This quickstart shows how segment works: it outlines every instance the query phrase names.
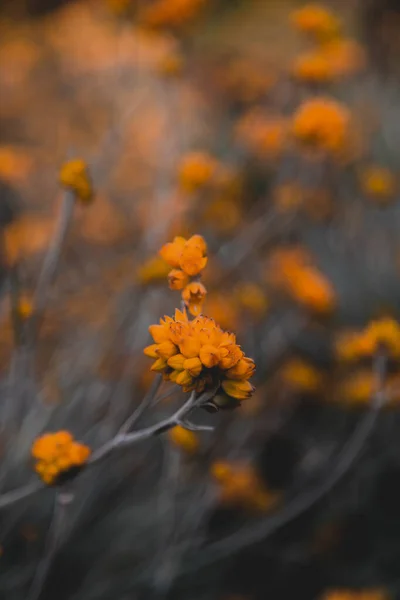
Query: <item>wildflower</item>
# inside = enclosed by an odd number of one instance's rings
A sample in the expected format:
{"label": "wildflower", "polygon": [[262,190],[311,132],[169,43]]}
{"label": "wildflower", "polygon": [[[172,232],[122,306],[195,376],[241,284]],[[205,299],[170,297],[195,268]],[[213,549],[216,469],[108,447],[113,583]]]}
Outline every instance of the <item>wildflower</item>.
{"label": "wildflower", "polygon": [[32,171],[33,161],[29,155],[29,154],[10,146],[0,146],[0,177],[3,179],[12,183],[17,183],[26,180]]}
{"label": "wildflower", "polygon": [[107,0],[107,3],[109,8],[114,14],[118,15],[122,15],[126,13],[133,3],[132,0]]}
{"label": "wildflower", "polygon": [[183,158],[179,167],[178,175],[179,183],[182,189],[190,194],[204,189],[212,180],[216,173],[218,165],[217,161],[211,156],[204,152],[193,152],[188,154]]}
{"label": "wildflower", "polygon": [[288,137],[288,124],[286,119],[277,115],[270,115],[258,109],[255,109],[250,111],[241,118],[236,125],[236,137],[239,142],[258,157],[270,159],[276,159],[281,155]]}
{"label": "wildflower", "polygon": [[198,282],[192,282],[187,285],[184,289],[182,293],[182,298],[191,315],[196,316],[201,313],[203,304],[206,296],[206,289],[202,283]]}
{"label": "wildflower", "polygon": [[340,22],[335,15],[323,6],[316,3],[311,3],[291,13],[291,20],[292,24],[296,29],[321,41],[325,41],[334,38],[339,34],[340,28]]}
{"label": "wildflower", "polygon": [[225,461],[217,461],[211,467],[211,473],[213,477],[218,483],[220,487],[220,499],[223,504],[233,506],[238,506],[246,508],[250,510],[262,511],[271,509],[277,502],[279,496],[268,491],[255,471],[251,466],[238,463],[232,463]]}
{"label": "wildflower", "polygon": [[140,266],[137,272],[137,277],[138,281],[144,285],[150,284],[151,283],[165,280],[169,272],[169,267],[162,258],[157,256],[149,259],[144,264]]}
{"label": "wildflower", "polygon": [[253,361],[245,356],[239,345],[237,345],[235,335],[224,331],[217,325],[213,319],[203,316],[198,316],[194,320],[189,321],[186,311],[175,310],[175,318],[164,317],[158,325],[152,325],[149,329],[155,343],[145,348],[144,353],[155,360],[151,370],[161,372],[166,380],[170,380],[181,386],[184,391],[192,391],[201,392],[212,389],[217,388],[228,396],[239,401],[249,397],[255,390],[248,380],[253,374],[255,369]]}
{"label": "wildflower", "polygon": [[334,309],[336,302],[336,297],[332,286],[328,279],[312,264],[311,258],[305,249],[300,247],[289,249],[280,249],[274,253],[270,262],[267,275],[271,283],[279,289],[285,292],[301,305],[316,313],[325,314],[329,313]]}
{"label": "wildflower", "polygon": [[32,446],[32,455],[37,461],[35,465],[35,470],[44,482],[49,485],[60,482],[62,476],[66,476],[76,474],[85,464],[91,452],[89,447],[74,440],[72,434],[67,431],[57,431],[59,432],[45,434],[35,440]]}
{"label": "wildflower", "polygon": [[81,159],[72,159],[63,164],[60,171],[60,182],[63,187],[73,190],[76,195],[76,197],[84,203],[88,203],[92,201],[94,195],[93,188],[88,169],[87,163]]}
{"label": "wildflower", "polygon": [[345,332],[339,335],[336,341],[336,354],[340,360],[350,361],[365,357],[369,357],[382,349],[392,357],[397,359],[400,355],[400,326],[396,321],[389,317],[385,317],[380,319],[372,321],[360,332]]}
{"label": "wildflower", "polygon": [[[165,244],[160,251],[160,255],[170,266],[183,271],[185,275],[193,276],[198,275],[205,267],[207,263],[207,257],[205,256],[207,252],[207,247],[203,238],[197,234],[187,240],[182,237],[175,237],[173,242]],[[172,278],[174,281],[176,274],[174,271]],[[183,278],[180,274],[178,278]]]}
{"label": "wildflower", "polygon": [[363,369],[353,373],[345,379],[340,382],[336,391],[336,397],[341,401],[352,404],[364,404],[369,403],[376,388],[376,384],[375,379],[371,371],[367,369]]}
{"label": "wildflower", "polygon": [[189,278],[187,274],[183,271],[179,269],[172,269],[168,274],[168,278],[169,286],[171,290],[180,290],[186,287],[189,282]]}
{"label": "wildflower", "polygon": [[397,183],[395,176],[389,169],[375,165],[371,165],[360,172],[360,181],[362,189],[364,193],[379,202],[386,203],[392,199],[396,191]]}
{"label": "wildflower", "polygon": [[171,442],[176,446],[180,448],[190,455],[196,453],[199,447],[199,441],[197,435],[193,432],[179,425],[171,429],[168,433],[168,437]]}
{"label": "wildflower", "polygon": [[329,59],[322,51],[315,51],[306,54],[300,55],[295,61],[292,67],[292,74],[297,80],[308,83],[325,83],[329,81],[333,78],[333,73]]}
{"label": "wildflower", "polygon": [[310,100],[305,101],[297,110],[293,117],[292,131],[295,138],[308,146],[334,153],[338,152],[345,149],[349,131],[350,115],[346,107],[335,101],[329,98],[317,97]]}
{"label": "wildflower", "polygon": [[265,314],[268,308],[268,301],[266,296],[261,287],[254,283],[248,282],[249,283],[244,283],[238,286],[235,291],[235,297],[240,306],[255,317],[258,318]]}
{"label": "wildflower", "polygon": [[323,383],[323,377],[314,366],[304,360],[295,358],[290,360],[284,364],[279,373],[280,378],[291,388],[296,392],[307,393],[316,393],[321,391]]}

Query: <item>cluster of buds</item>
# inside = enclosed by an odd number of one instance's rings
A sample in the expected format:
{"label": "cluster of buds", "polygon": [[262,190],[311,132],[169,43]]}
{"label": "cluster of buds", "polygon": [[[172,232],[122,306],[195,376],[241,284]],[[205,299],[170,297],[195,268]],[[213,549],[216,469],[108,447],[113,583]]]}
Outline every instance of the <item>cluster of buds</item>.
{"label": "cluster of buds", "polygon": [[46,433],[34,441],[32,448],[32,455],[37,461],[35,465],[35,470],[44,482],[49,485],[60,483],[66,479],[75,475],[84,467],[91,453],[90,448],[85,445],[75,441],[72,435],[67,431],[61,431],[54,433]]}
{"label": "cluster of buds", "polygon": [[182,290],[182,301],[192,316],[197,316],[202,312],[202,308],[206,295],[206,289],[200,281],[201,274],[207,263],[207,246],[201,235],[195,235],[187,240],[182,237],[177,237],[170,243],[165,244],[160,251],[160,255],[169,266],[173,267],[168,276],[170,290]]}

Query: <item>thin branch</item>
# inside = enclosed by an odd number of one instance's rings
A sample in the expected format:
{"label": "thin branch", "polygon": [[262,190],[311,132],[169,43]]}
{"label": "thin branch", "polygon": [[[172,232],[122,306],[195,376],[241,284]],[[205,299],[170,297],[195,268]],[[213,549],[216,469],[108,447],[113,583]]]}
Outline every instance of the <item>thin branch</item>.
{"label": "thin branch", "polygon": [[118,434],[110,441],[94,453],[88,463],[90,465],[94,464],[109,454],[115,449],[131,445],[167,431],[175,426],[196,407],[200,406],[209,400],[216,393],[214,389],[197,397],[195,392],[192,392],[187,402],[180,407],[173,415],[153,425],[131,433],[125,434]]}
{"label": "thin branch", "polygon": [[54,500],[54,507],[52,519],[49,528],[46,541],[44,556],[40,562],[36,572],[28,595],[27,600],[37,600],[40,596],[42,591],[55,555],[57,551],[64,532],[66,509],[73,499],[73,494],[62,491],[57,491]]}
{"label": "thin branch", "polygon": [[47,299],[48,289],[52,282],[57,270],[65,241],[72,218],[75,201],[75,194],[69,190],[64,193],[58,221],[56,226],[53,238],[46,254],[35,291],[33,303],[35,312],[31,319],[30,326],[30,338],[35,339],[40,323],[41,316],[46,304]]}
{"label": "thin branch", "polygon": [[15,490],[11,491],[4,494],[0,496],[0,509],[7,507],[19,501],[27,498],[33,495],[45,487],[41,481],[36,481],[27,485]]}
{"label": "thin branch", "polygon": [[215,430],[215,426],[201,425],[195,424],[188,421],[186,419],[182,419],[177,423],[186,429],[196,432],[201,431],[205,431],[210,432]]}
{"label": "thin branch", "polygon": [[281,512],[268,518],[264,521],[228,536],[222,540],[206,546],[204,556],[190,566],[188,571],[195,571],[236,552],[245,547],[264,540],[308,510],[330,492],[333,488],[349,471],[362,451],[374,428],[379,413],[386,401],[385,384],[387,365],[387,357],[379,352],[374,361],[374,370],[376,381],[376,391],[371,401],[370,408],[350,439],[339,454],[336,465],[319,485],[306,491],[293,499]]}
{"label": "thin branch", "polygon": [[136,409],[132,414],[125,422],[121,427],[118,434],[123,434],[128,433],[133,426],[141,417],[146,410],[152,403],[156,396],[162,383],[162,378],[161,374],[157,374],[152,383],[149,389]]}

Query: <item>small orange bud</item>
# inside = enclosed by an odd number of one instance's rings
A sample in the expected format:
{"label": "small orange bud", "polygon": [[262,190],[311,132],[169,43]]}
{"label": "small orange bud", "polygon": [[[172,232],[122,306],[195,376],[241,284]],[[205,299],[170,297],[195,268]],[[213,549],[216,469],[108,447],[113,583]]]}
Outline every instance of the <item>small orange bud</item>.
{"label": "small orange bud", "polygon": [[175,290],[180,290],[184,288],[188,283],[189,279],[188,275],[179,269],[174,269],[169,272],[168,276],[168,280],[170,289]]}
{"label": "small orange bud", "polygon": [[245,380],[231,380],[227,379],[222,382],[222,387],[226,394],[236,399],[241,400],[249,398],[254,392],[254,388],[249,381]]}

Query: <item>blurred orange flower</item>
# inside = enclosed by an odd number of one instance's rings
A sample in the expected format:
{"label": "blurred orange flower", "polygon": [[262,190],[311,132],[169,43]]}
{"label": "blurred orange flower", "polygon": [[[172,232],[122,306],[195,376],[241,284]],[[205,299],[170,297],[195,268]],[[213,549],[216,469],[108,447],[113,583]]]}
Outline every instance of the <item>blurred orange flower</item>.
{"label": "blurred orange flower", "polygon": [[275,506],[279,499],[279,495],[268,491],[259,477],[251,466],[240,463],[233,463],[225,461],[216,461],[211,467],[211,473],[213,477],[218,483],[220,487],[220,501],[226,505],[243,507],[250,510],[261,511],[269,510]]}
{"label": "blurred orange flower", "polygon": [[360,181],[361,187],[364,193],[377,201],[385,204],[392,199],[397,190],[397,180],[394,174],[389,169],[376,165],[372,165],[360,171]]}
{"label": "blurred orange flower", "polygon": [[171,429],[168,433],[168,437],[171,442],[176,446],[180,448],[188,454],[192,454],[196,453],[199,447],[199,443],[198,436],[194,432],[187,429],[179,425]]}
{"label": "blurred orange flower", "polygon": [[139,12],[139,21],[147,26],[155,28],[163,28],[167,27],[178,28],[187,24],[197,17],[200,11],[206,3],[207,0],[156,0],[143,6]]}
{"label": "blurred orange flower", "polygon": [[316,97],[306,101],[298,108],[293,117],[292,130],[294,137],[302,143],[333,153],[337,153],[345,149],[348,138],[350,123],[350,114],[347,108],[341,104],[329,98],[320,97]]}
{"label": "blurred orange flower", "polygon": [[331,63],[329,59],[322,50],[319,50],[303,54],[296,58],[292,67],[292,73],[295,78],[303,82],[310,83],[325,83],[332,80],[334,75]]}
{"label": "blurred orange flower", "polygon": [[324,41],[338,35],[340,31],[341,25],[337,17],[328,9],[321,4],[315,3],[310,3],[299,9],[292,12],[291,15],[291,22],[294,27],[303,33],[310,35],[319,40]]}
{"label": "blurred orange flower", "polygon": [[76,195],[76,197],[84,203],[88,203],[92,201],[94,196],[94,193],[88,169],[88,164],[83,160],[78,158],[67,161],[63,164],[60,171],[60,182],[63,187],[73,190]]}
{"label": "blurred orange flower", "polygon": [[35,465],[35,470],[44,482],[49,485],[57,482],[60,476],[64,474],[72,473],[74,469],[79,469],[83,467],[91,453],[90,448],[83,444],[74,441],[72,434],[67,431],[60,431],[58,432],[45,434],[35,440],[32,446],[32,455],[37,461]]}
{"label": "blurred orange flower", "polygon": [[218,167],[218,163],[214,157],[204,152],[192,152],[183,157],[179,166],[178,175],[179,184],[184,191],[191,194],[200,190],[207,186],[211,181],[215,175]]}
{"label": "blurred orange flower", "polygon": [[293,358],[286,362],[279,371],[279,377],[292,389],[297,392],[317,393],[323,391],[324,378],[322,374],[310,363],[298,358]]}
{"label": "blurred orange flower", "polygon": [[335,347],[337,357],[344,361],[353,361],[365,357],[371,356],[382,348],[391,356],[396,358],[400,356],[400,325],[393,319],[389,317],[385,317],[380,319],[372,321],[360,332],[353,332],[355,331],[340,333],[337,337]]}
{"label": "blurred orange flower", "polygon": [[284,149],[288,134],[288,123],[286,119],[280,116],[269,115],[260,109],[254,109],[243,116],[236,124],[236,137],[240,143],[244,145],[250,152],[261,158],[275,159],[279,157]]}

